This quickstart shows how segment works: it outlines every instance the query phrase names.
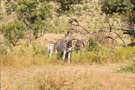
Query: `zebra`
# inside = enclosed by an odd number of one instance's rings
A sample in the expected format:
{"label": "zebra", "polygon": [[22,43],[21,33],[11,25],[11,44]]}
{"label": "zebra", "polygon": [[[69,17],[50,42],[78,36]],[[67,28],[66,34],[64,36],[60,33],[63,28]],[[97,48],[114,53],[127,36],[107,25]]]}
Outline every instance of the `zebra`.
{"label": "zebra", "polygon": [[56,41],[57,45],[56,43],[56,50],[61,52],[62,54],[63,52],[63,63],[66,55],[67,52],[68,54],[68,63],[70,63],[70,57],[72,49],[72,32],[68,31],[66,34],[66,40],[60,39]]}
{"label": "zebra", "polygon": [[89,45],[89,40],[85,39],[80,40],[83,42],[85,46]]}
{"label": "zebra", "polygon": [[88,44],[88,40],[84,39],[79,40],[78,38],[77,41],[72,44],[76,45],[74,47],[76,51],[76,53],[78,53],[78,49],[79,50],[83,47],[87,46]]}
{"label": "zebra", "polygon": [[46,45],[48,53],[48,55],[50,58],[52,54],[55,49],[56,43],[52,41],[51,41],[46,44]]}
{"label": "zebra", "polygon": [[76,51],[77,54],[79,49],[80,50],[83,46],[84,48],[84,42],[80,40],[77,40],[75,43],[75,47],[74,47]]}

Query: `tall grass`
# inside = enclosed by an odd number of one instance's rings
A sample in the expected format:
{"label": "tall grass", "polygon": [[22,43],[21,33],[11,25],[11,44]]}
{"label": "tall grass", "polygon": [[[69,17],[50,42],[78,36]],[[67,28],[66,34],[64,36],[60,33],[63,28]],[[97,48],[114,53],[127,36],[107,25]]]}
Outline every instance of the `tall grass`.
{"label": "tall grass", "polygon": [[92,62],[101,63],[120,63],[124,62],[131,61],[134,53],[135,53],[133,50],[134,49],[135,49],[135,48],[127,47],[129,48],[127,48],[121,47],[123,48],[119,48],[114,50],[106,50],[92,51],[88,52],[90,51],[82,52],[77,53],[79,54],[73,54],[72,57],[72,61],[76,63],[81,63],[79,62],[86,63],[94,63]]}
{"label": "tall grass", "polygon": [[6,54],[8,52],[10,48],[10,44],[9,44],[8,40],[4,39],[4,36],[3,38],[1,34],[0,36],[0,54]]}
{"label": "tall grass", "polygon": [[135,73],[135,58],[134,60],[128,63],[127,65],[121,66],[120,70],[117,71],[120,72],[131,72]]}
{"label": "tall grass", "polygon": [[[19,46],[14,48],[13,49],[12,51],[6,54],[0,54],[1,60],[1,65],[4,66],[25,66],[36,65],[50,63],[62,63],[62,58],[59,59],[57,58],[58,56],[54,50],[54,52],[51,58],[48,57],[48,55],[46,47],[41,45],[35,41],[34,41],[27,47],[24,45]],[[125,62],[132,61],[132,59],[134,55],[135,51],[135,47],[126,47],[128,48],[122,47],[113,49],[109,49],[104,47],[99,46],[97,47],[101,47],[100,48],[89,51],[90,50],[79,51],[77,54],[73,48],[73,50],[71,56],[71,63],[76,63],[74,64],[87,63],[91,64],[94,63],[121,63]],[[67,61],[68,60],[65,60],[65,64]]]}

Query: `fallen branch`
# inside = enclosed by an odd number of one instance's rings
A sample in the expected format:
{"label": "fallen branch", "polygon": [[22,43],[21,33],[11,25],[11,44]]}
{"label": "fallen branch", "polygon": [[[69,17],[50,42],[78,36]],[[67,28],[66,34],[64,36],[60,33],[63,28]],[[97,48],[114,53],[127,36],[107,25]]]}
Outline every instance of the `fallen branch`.
{"label": "fallen branch", "polygon": [[[101,32],[106,32],[110,33],[110,32],[114,33],[121,39],[125,46],[126,48],[127,46],[125,42],[122,38],[117,32],[113,31],[112,32],[112,27],[110,27],[110,31],[104,30],[99,30],[94,32],[90,32],[79,24],[79,23],[76,19],[72,18],[71,17],[71,22],[70,20],[69,24],[72,28],[72,25],[76,26],[80,26],[83,30],[90,34]],[[73,30],[80,33],[89,38],[89,37],[91,37],[86,34],[78,30],[74,29],[71,30]],[[78,24],[73,24],[73,22],[76,22]],[[111,26],[111,25],[110,24],[110,26]],[[122,29],[121,28],[121,30],[122,30]]]}
{"label": "fallen branch", "polygon": [[115,40],[116,43],[116,39],[113,38],[109,36],[105,37],[106,40],[108,38],[113,40],[113,44]]}
{"label": "fallen branch", "polygon": [[[117,32],[113,31],[111,31],[111,32],[116,34],[122,41],[125,45],[126,48],[127,46],[125,42]],[[100,31],[90,32],[91,34],[101,32],[109,32],[110,34],[110,31],[104,30],[98,30]]]}
{"label": "fallen branch", "polygon": [[[88,33],[91,33],[89,31],[79,24],[79,23],[76,19],[72,18],[71,17],[71,22],[70,20],[69,25],[72,26],[72,25],[81,27],[82,29]],[[76,22],[78,24],[73,24],[73,22]]]}
{"label": "fallen branch", "polygon": [[65,29],[68,30],[73,30],[78,33],[80,33],[85,36],[89,38],[91,37],[86,34],[78,30],[72,29]]}

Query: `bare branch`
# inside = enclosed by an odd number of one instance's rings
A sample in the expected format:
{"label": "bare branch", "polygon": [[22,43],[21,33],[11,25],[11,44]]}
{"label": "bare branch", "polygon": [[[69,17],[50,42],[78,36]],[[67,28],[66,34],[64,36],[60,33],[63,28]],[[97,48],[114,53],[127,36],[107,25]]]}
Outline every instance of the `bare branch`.
{"label": "bare branch", "polygon": [[[125,42],[122,38],[117,32],[113,31],[111,31],[111,32],[116,34],[122,41],[125,45],[126,48],[127,46]],[[110,31],[104,30],[98,30],[100,31],[91,32],[91,34],[101,32],[109,32],[110,34]]]}
{"label": "bare branch", "polygon": [[108,38],[113,40],[113,43],[115,41],[116,43],[116,39],[113,38],[109,36],[105,37],[106,40]]}

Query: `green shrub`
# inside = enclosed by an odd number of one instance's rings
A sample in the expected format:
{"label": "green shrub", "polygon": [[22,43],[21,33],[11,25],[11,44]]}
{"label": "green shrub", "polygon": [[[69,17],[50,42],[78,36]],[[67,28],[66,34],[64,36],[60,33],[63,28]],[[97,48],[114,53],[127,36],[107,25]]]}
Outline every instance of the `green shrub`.
{"label": "green shrub", "polygon": [[41,19],[43,20],[49,17],[51,17],[51,11],[52,5],[49,4],[49,5],[42,4],[39,9]]}
{"label": "green shrub", "polygon": [[86,10],[90,7],[88,5],[84,5],[83,8],[83,10]]}
{"label": "green shrub", "polygon": [[12,3],[11,3],[11,7],[14,13],[15,9],[16,11],[17,5],[18,4]]}
{"label": "green shrub", "polygon": [[11,7],[7,7],[6,9],[7,15],[10,15],[12,11]]}
{"label": "green shrub", "polygon": [[47,49],[36,42],[34,41],[31,42],[33,53],[35,55],[45,55],[47,53]]}
{"label": "green shrub", "polygon": [[88,51],[99,51],[101,48],[99,45],[98,41],[94,38],[89,38],[88,42],[89,44],[87,48]]}
{"label": "green shrub", "polygon": [[6,54],[7,53],[10,46],[9,42],[3,38],[1,36],[0,38],[0,54]]}
{"label": "green shrub", "polygon": [[19,40],[25,38],[25,29],[23,24],[21,23],[19,22],[21,21],[13,21],[15,22],[11,22],[6,24],[2,24],[2,26],[0,32],[2,32],[5,38],[14,46],[16,46],[18,44]]}
{"label": "green shrub", "polygon": [[10,3],[11,2],[5,2],[5,8],[7,15],[10,15],[12,11],[12,9]]}
{"label": "green shrub", "polygon": [[2,18],[4,17],[0,16],[0,20],[4,19]]}
{"label": "green shrub", "polygon": [[81,6],[77,6],[76,9],[79,13],[82,9]]}
{"label": "green shrub", "polygon": [[118,69],[118,72],[131,72],[135,73],[135,60],[133,60],[133,61],[129,63],[125,66],[122,66],[119,71]]}

